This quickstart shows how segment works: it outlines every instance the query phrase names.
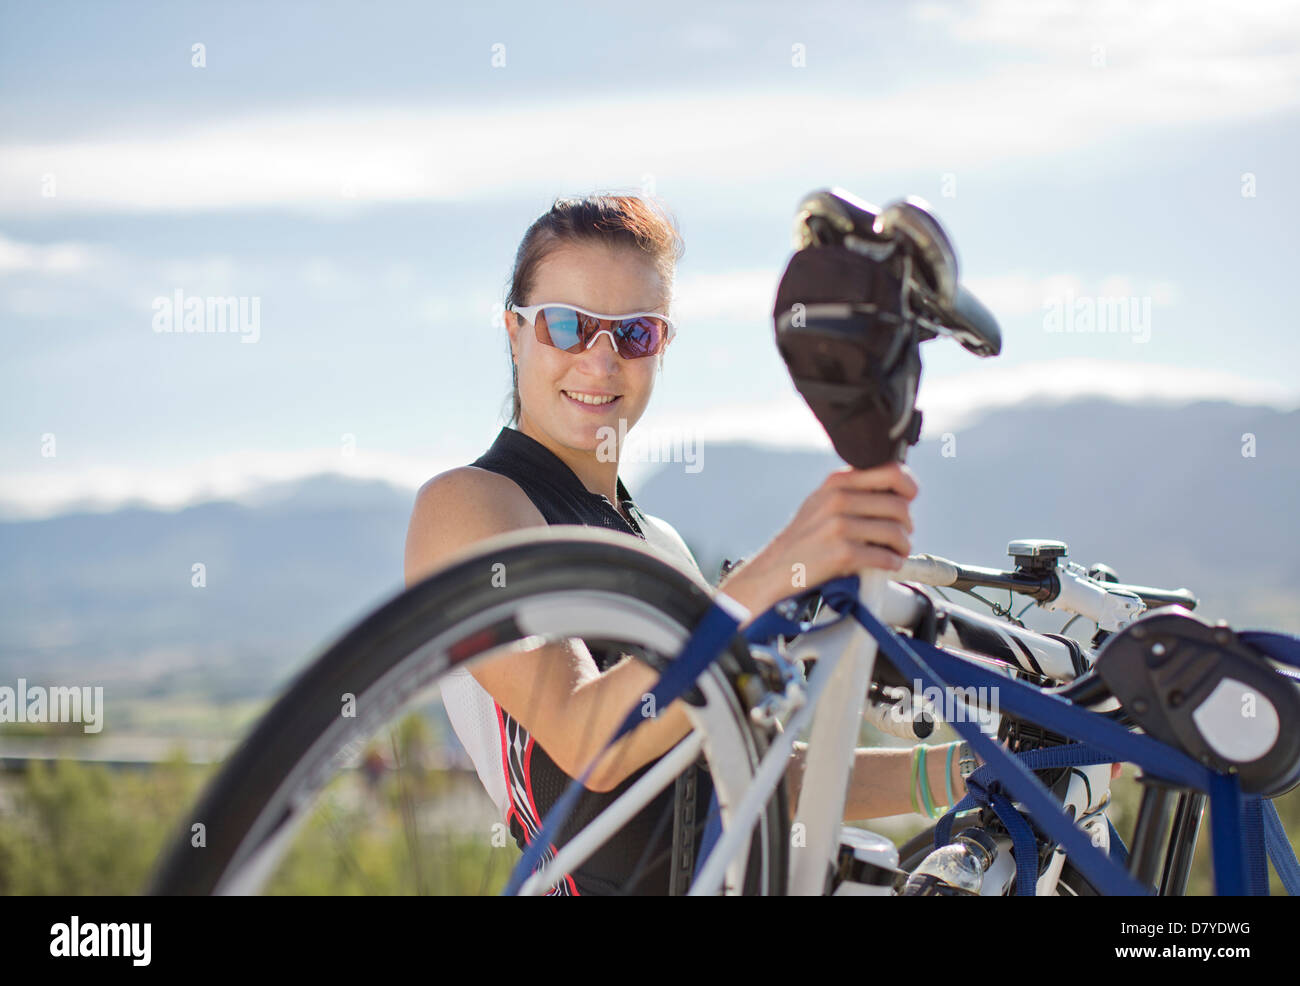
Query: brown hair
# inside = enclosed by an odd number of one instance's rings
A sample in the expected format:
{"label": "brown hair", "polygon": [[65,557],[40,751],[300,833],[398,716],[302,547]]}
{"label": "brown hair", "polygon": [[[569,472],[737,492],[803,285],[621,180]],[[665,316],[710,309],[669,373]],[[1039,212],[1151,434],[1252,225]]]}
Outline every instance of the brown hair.
{"label": "brown hair", "polygon": [[[566,244],[600,243],[610,247],[628,247],[638,250],[651,260],[670,294],[676,265],[685,250],[675,219],[665,206],[653,198],[631,195],[593,194],[589,196],[558,198],[547,212],[534,221],[525,234],[518,248],[505,300],[506,318],[512,304],[523,304],[532,288],[539,264],[556,249]],[[517,425],[521,408],[518,390],[517,368],[512,359],[512,411],[510,425]]]}

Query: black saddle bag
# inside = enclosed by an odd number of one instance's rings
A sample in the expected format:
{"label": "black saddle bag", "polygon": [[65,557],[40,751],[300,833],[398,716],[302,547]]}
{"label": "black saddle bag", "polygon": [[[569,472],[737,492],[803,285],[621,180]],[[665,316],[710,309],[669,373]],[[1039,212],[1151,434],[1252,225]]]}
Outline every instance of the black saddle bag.
{"label": "black saddle bag", "polygon": [[905,458],[907,448],[920,440],[921,415],[914,405],[921,374],[920,344],[923,335],[903,310],[903,285],[895,264],[876,260],[838,244],[804,248],[793,255],[780,282],[773,314],[778,348],[796,387],[827,432],[838,454],[850,465],[861,469]]}

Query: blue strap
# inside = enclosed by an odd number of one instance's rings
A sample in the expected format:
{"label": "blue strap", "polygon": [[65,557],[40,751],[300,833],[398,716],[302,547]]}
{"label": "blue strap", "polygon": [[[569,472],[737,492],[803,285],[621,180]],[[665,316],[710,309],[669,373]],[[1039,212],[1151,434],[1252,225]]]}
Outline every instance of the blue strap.
{"label": "blue strap", "polygon": [[[1016,895],[1035,895],[1037,886],[1037,843],[1029,823],[1012,804],[999,794],[996,778],[986,763],[972,773],[967,780],[968,795],[961,803],[950,808],[935,826],[935,849],[946,844],[951,840],[951,829],[957,813],[966,809],[969,802],[993,808],[1011,836],[1017,868]],[[1037,770],[1111,762],[1112,758],[1103,751],[1085,744],[1065,744],[1011,754],[1030,770]],[[1111,834],[1111,857],[1123,866],[1127,861],[1128,853],[1108,817],[1108,828]]]}
{"label": "blue strap", "polygon": [[1243,796],[1243,806],[1244,858],[1247,871],[1247,877],[1251,895],[1268,895],[1268,863],[1263,822],[1263,812],[1261,800],[1258,796]]}
{"label": "blue strap", "polygon": [[[1260,894],[1268,894],[1267,863],[1257,857],[1265,853],[1272,862],[1288,895],[1300,895],[1300,863],[1282,825],[1275,806],[1271,800],[1254,796],[1247,799],[1247,853],[1251,862],[1252,884]],[[1238,634],[1238,639],[1278,662],[1300,669],[1300,636],[1271,631],[1243,631]],[[1286,668],[1274,669],[1287,677],[1300,682],[1300,673]],[[1260,832],[1262,828],[1264,850],[1260,849]]]}
{"label": "blue strap", "polygon": [[[689,689],[695,681],[722,653],[735,635],[739,620],[716,602],[705,613],[687,641],[677,659],[670,663],[650,693],[654,710],[665,708]],[[540,832],[530,842],[514,869],[504,891],[504,895],[516,895],[529,875],[538,867],[552,842],[584,791],[584,786],[604,752],[643,721],[644,698],[631,708],[620,727],[580,776],[571,781],[564,793],[548,811]]]}
{"label": "blue strap", "polygon": [[1037,857],[1037,836],[1030,823],[1000,790],[995,789],[989,793],[993,809],[1012,838],[1014,854],[1017,866],[1016,895],[1035,896],[1038,872]]}
{"label": "blue strap", "polygon": [[1265,799],[1263,803],[1263,822],[1268,853],[1288,895],[1293,896],[1300,894],[1300,867],[1281,822],[1276,808],[1272,801]]}
{"label": "blue strap", "polygon": [[1245,855],[1242,851],[1245,833],[1243,823],[1239,780],[1236,775],[1210,772],[1211,825],[1213,854],[1212,858],[1216,896],[1244,896],[1250,894],[1250,881],[1248,880]]}
{"label": "blue strap", "polygon": [[1260,651],[1272,659],[1296,667],[1300,667],[1300,636],[1271,631],[1241,631],[1237,635],[1242,642]]}
{"label": "blue strap", "polygon": [[1109,832],[1110,851],[1112,858],[1114,858],[1120,863],[1127,866],[1129,855],[1127,848],[1121,837],[1108,816],[1106,820]]}
{"label": "blue strap", "polygon": [[[1010,835],[1013,845],[1013,855],[1016,862],[1016,895],[1035,895],[1037,880],[1037,837],[1029,822],[1004,795],[991,769],[986,764],[974,771],[967,779],[967,796],[960,802],[963,809],[969,801],[977,805],[991,807]],[[935,839],[936,848],[951,841],[951,823],[956,813],[951,808],[936,824]]]}
{"label": "blue strap", "polygon": [[[789,619],[779,614],[777,608],[789,600],[799,600],[803,596],[792,596],[781,601],[753,620],[741,633],[747,642],[757,644],[771,644],[778,636],[793,637],[806,632],[813,628],[813,624]],[[838,618],[817,623],[816,628],[820,630],[840,622],[848,617],[842,613]]]}
{"label": "blue strap", "polygon": [[[1059,746],[1028,751],[1022,758],[1031,769],[1039,770],[1060,767],[1073,767],[1118,762],[1103,751],[1085,744],[1064,744]],[[1109,835],[1109,855],[1122,865],[1128,866],[1129,853],[1125,844],[1107,814],[1105,818]]]}

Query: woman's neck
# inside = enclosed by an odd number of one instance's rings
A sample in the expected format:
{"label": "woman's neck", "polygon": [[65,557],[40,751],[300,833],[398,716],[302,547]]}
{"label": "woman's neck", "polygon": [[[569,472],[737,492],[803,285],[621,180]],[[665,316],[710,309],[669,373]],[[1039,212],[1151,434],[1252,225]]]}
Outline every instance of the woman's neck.
{"label": "woman's neck", "polygon": [[617,489],[619,464],[616,458],[606,462],[595,452],[577,450],[561,445],[526,422],[521,421],[515,428],[544,446],[569,467],[589,491],[603,495],[621,512]]}

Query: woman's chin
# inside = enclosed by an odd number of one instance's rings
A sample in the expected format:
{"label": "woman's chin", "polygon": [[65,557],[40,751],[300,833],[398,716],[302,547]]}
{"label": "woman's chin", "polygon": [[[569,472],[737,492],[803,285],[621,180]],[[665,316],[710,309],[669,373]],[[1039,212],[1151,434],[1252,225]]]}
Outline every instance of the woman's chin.
{"label": "woman's chin", "polygon": [[630,424],[616,417],[607,422],[571,423],[559,431],[564,437],[564,444],[571,448],[595,454],[603,460],[614,460],[618,458],[618,450],[622,445],[625,437],[630,429]]}

